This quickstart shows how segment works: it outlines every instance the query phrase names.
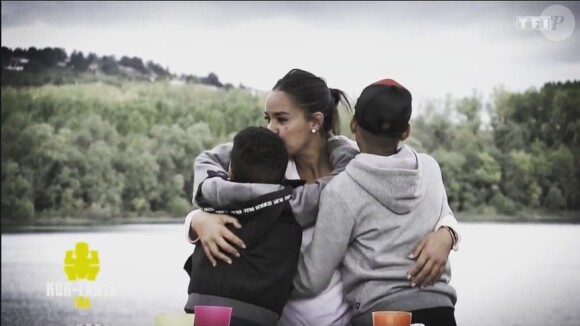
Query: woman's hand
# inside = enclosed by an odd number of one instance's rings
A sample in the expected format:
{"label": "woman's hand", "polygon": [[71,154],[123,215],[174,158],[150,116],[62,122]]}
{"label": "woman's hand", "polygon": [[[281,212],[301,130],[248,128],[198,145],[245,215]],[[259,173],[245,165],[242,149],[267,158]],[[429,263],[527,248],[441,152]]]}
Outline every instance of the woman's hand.
{"label": "woman's hand", "polygon": [[408,274],[408,278],[411,282],[412,287],[418,286],[422,288],[428,285],[432,285],[435,281],[439,280],[445,269],[449,254],[453,244],[451,236],[446,229],[440,228],[439,230],[431,233],[426,236],[418,243],[413,252],[409,257],[411,259],[416,259],[416,263]]}
{"label": "woman's hand", "polygon": [[241,239],[228,229],[225,225],[230,224],[239,229],[241,226],[237,219],[228,215],[216,214],[212,214],[204,212],[199,212],[192,218],[189,231],[197,234],[205,252],[213,267],[217,265],[216,258],[231,264],[231,260],[223,251],[239,258],[239,253],[228,241],[240,248],[244,249],[245,245]]}

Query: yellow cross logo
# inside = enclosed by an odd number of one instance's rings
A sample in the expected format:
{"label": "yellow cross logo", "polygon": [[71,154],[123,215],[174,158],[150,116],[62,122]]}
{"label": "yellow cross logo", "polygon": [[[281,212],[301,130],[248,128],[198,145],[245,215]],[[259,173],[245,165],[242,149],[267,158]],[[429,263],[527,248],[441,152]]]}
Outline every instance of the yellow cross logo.
{"label": "yellow cross logo", "polygon": [[86,279],[90,281],[94,281],[99,270],[100,269],[99,264],[98,252],[94,250],[89,251],[89,245],[85,242],[77,242],[74,250],[67,250],[65,254],[64,263],[65,264],[64,269],[69,281],[74,281],[78,279]]}

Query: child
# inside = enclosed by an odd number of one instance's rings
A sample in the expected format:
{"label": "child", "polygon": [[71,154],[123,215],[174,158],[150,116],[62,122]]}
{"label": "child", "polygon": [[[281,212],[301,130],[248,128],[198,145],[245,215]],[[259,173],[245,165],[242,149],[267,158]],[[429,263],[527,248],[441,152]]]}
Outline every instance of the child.
{"label": "child", "polygon": [[[392,79],[385,79],[366,87],[357,101],[351,127],[361,151],[347,166],[345,171],[335,177],[321,192],[319,213],[312,243],[300,257],[297,274],[294,281],[295,291],[306,296],[314,295],[326,286],[333,272],[337,267],[341,268],[344,285],[345,298],[351,308],[353,325],[372,325],[372,311],[387,310],[402,310],[413,312],[413,323],[423,323],[427,326],[443,325],[450,326],[456,325],[454,314],[456,291],[449,285],[450,275],[450,266],[448,261],[442,277],[431,286],[421,289],[410,284],[407,274],[414,261],[408,258],[418,240],[432,231],[442,218],[452,213],[447,203],[447,198],[439,166],[433,158],[425,154],[420,154],[410,147],[400,142],[410,136],[411,93]],[[458,237],[449,227],[440,232],[449,232],[450,243],[454,248]]]}
{"label": "child", "polygon": [[[289,202],[293,189],[284,178],[288,160],[287,151],[281,138],[264,127],[247,127],[234,136],[229,173],[229,182],[261,184],[253,194],[245,191],[227,192],[219,192],[214,182],[204,187],[204,182],[200,183],[195,199],[198,206],[205,211],[231,215],[237,217],[242,226],[241,229],[230,228],[234,233],[244,241],[246,248],[231,264],[218,264],[214,267],[207,258],[202,245],[198,244],[184,266],[190,277],[188,292],[189,296],[185,308],[186,312],[193,312],[194,305],[221,305],[234,307],[231,325],[275,325],[292,290],[292,279],[296,271],[302,237],[302,229],[293,216]],[[209,171],[208,178],[216,178],[228,179],[228,174]]]}

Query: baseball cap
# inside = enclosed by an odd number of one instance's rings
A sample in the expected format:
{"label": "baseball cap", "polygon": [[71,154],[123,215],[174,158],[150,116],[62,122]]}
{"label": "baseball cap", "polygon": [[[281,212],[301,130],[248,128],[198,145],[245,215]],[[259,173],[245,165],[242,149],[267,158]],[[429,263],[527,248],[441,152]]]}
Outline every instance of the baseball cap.
{"label": "baseball cap", "polygon": [[412,111],[412,97],[410,92],[393,79],[383,79],[368,86],[363,90],[355,105],[355,112],[354,117],[358,125],[367,131],[375,135],[389,136],[398,138],[402,136],[406,129],[410,119]]}

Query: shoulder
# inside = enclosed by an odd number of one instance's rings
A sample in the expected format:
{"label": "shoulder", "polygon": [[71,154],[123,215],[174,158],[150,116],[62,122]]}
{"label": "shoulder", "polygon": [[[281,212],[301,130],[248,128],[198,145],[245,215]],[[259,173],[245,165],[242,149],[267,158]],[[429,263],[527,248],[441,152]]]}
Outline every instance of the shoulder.
{"label": "shoulder", "polygon": [[196,159],[203,161],[216,161],[216,160],[220,161],[229,160],[230,154],[233,147],[233,143],[224,143],[214,146],[213,148],[204,150],[200,152]]}
{"label": "shoulder", "polygon": [[351,146],[357,147],[357,145],[355,141],[343,135],[331,135],[327,138],[327,142],[335,142],[346,145]]}
{"label": "shoulder", "polygon": [[351,191],[356,188],[352,186],[354,182],[348,174],[343,171],[337,175],[332,178],[322,191],[326,196],[330,196],[344,200],[345,191]]}
{"label": "shoulder", "polygon": [[414,148],[408,145],[403,145],[413,152],[416,156],[419,162],[426,166],[439,168],[439,164],[436,159],[432,156],[426,153],[421,153],[417,152]]}
{"label": "shoulder", "polygon": [[358,152],[358,147],[357,143],[353,140],[343,135],[332,135],[327,138],[327,144],[329,147],[329,152],[333,150],[334,149],[344,147],[352,149],[356,149]]}
{"label": "shoulder", "polygon": [[329,159],[332,164],[335,168],[341,169],[345,167],[359,152],[358,147],[354,141],[344,136],[338,135],[340,136],[332,136],[328,138],[327,143],[327,151],[329,155]]}
{"label": "shoulder", "polygon": [[417,156],[419,163],[422,167],[422,170],[426,171],[427,174],[432,176],[433,177],[440,179],[442,178],[442,173],[441,168],[439,164],[435,158],[428,154],[424,153],[418,153]]}
{"label": "shoulder", "polygon": [[212,150],[214,151],[221,152],[225,152],[229,153],[233,147],[233,143],[231,142],[227,142],[229,143],[224,143],[216,145]]}
{"label": "shoulder", "polygon": [[439,164],[435,158],[428,154],[424,153],[419,153],[418,156],[421,161],[425,164],[430,164],[428,165],[439,167]]}

